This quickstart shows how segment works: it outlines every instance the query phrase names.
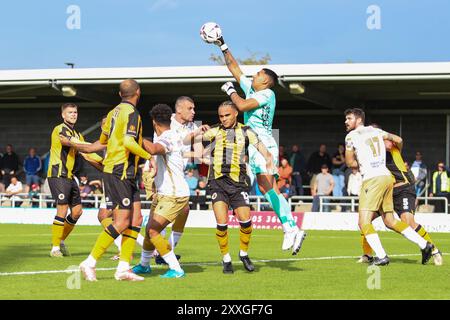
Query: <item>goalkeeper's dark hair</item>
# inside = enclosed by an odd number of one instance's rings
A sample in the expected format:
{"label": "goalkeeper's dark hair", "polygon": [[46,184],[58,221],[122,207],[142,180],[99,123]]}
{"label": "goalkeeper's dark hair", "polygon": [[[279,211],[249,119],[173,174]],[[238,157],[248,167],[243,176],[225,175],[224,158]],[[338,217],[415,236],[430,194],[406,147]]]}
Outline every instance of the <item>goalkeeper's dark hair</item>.
{"label": "goalkeeper's dark hair", "polygon": [[358,108],[350,108],[344,111],[344,113],[345,117],[346,116],[350,114],[352,114],[356,117],[354,118],[360,118],[362,121],[362,123],[365,123],[365,113],[362,109]]}
{"label": "goalkeeper's dark hair", "polygon": [[271,78],[272,82],[272,83],[271,87],[275,87],[277,85],[278,81],[278,76],[273,70],[266,68],[261,69],[264,71],[266,75],[267,75]]}
{"label": "goalkeeper's dark hair", "polygon": [[170,127],[172,114],[173,112],[172,108],[166,104],[157,104],[151,109],[150,114],[150,115],[154,121],[160,125],[162,125]]}

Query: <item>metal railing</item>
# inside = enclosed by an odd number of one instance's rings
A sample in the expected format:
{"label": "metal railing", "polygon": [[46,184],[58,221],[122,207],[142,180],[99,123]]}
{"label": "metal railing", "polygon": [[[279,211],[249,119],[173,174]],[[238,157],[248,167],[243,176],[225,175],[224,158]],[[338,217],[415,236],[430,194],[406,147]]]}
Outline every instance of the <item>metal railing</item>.
{"label": "metal railing", "polygon": [[[5,193],[0,193],[0,207],[4,206],[8,203],[10,207],[15,207],[17,203],[21,205],[25,202],[31,208],[34,203],[36,208],[46,208],[54,204],[51,194],[44,193],[40,193],[31,198],[28,193],[21,193],[13,196],[9,196]],[[333,207],[338,206],[348,208],[353,212],[357,211],[357,207],[359,202],[358,197],[354,196],[344,196],[340,197],[330,196],[319,196],[319,212],[330,211],[327,207]],[[263,196],[249,195],[249,204],[257,211],[272,210],[268,201]],[[305,205],[312,205],[314,196],[293,196],[287,200],[292,211],[296,206]],[[83,205],[94,208],[99,208],[103,195],[101,194],[93,194],[82,200]],[[430,201],[443,201],[445,205],[445,213],[448,214],[448,199],[444,197],[417,197],[418,201],[428,205]],[[206,201],[202,203],[195,201],[197,210],[200,210],[201,206],[205,204],[211,206],[211,200],[210,196],[206,196]],[[141,205],[151,205],[151,201],[146,199],[145,194],[141,194]],[[194,203],[191,198],[190,204]]]}

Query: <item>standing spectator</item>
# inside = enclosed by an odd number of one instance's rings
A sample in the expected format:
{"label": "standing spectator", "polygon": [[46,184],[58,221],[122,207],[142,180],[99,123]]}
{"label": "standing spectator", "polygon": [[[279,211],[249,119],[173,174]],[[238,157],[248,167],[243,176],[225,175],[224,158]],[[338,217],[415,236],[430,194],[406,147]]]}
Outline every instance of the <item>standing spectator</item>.
{"label": "standing spectator", "polygon": [[345,177],[344,175],[346,167],[345,160],[345,154],[344,156],[345,149],[344,144],[338,144],[338,148],[337,152],[333,155],[332,162],[333,167],[332,172],[333,177],[335,184],[333,191],[333,196],[339,197],[343,196],[345,185]]}
{"label": "standing spectator", "polygon": [[[92,196],[93,192],[89,184],[87,175],[85,174],[80,174],[79,188],[80,192],[80,196],[82,201],[85,200],[89,200],[90,196],[91,194]],[[84,206],[89,207],[93,207],[93,204],[91,203],[86,203],[88,204],[84,204]]]}
{"label": "standing spectator", "polygon": [[42,167],[42,163],[40,157],[36,155],[36,150],[35,148],[31,148],[30,147],[28,156],[24,159],[23,168],[25,172],[26,176],[26,184],[28,188],[31,187],[32,184],[36,184],[40,185],[40,179],[38,175]]}
{"label": "standing spectator", "polygon": [[[432,193],[430,193],[430,197],[445,197],[450,201],[450,169],[445,166],[444,162],[440,161],[438,164],[437,171],[434,172],[432,176]],[[436,201],[435,208],[434,212],[445,212],[445,207],[442,201]]]}
{"label": "standing spectator", "polygon": [[321,144],[319,148],[319,151],[313,152],[309,158],[307,166],[308,174],[311,178],[310,182],[311,190],[312,188],[316,177],[321,171],[321,169],[323,165],[327,165],[328,168],[331,168],[332,164],[332,161],[330,156],[326,151],[326,146],[325,144]]}
{"label": "standing spectator", "polygon": [[426,185],[427,173],[428,175],[427,166],[423,163],[422,159],[422,155],[420,151],[417,151],[415,156],[415,160],[411,166],[411,170],[414,176],[416,181],[415,183],[415,187],[416,195],[420,196]]}
{"label": "standing spectator", "polygon": [[[312,211],[317,213],[320,209],[320,196],[331,196],[334,186],[334,180],[332,176],[329,172],[329,167],[324,163],[321,168],[321,173],[318,174],[314,182],[312,190],[312,195],[314,196],[313,200],[313,204]],[[329,212],[330,208],[327,204],[323,208],[323,212]],[[329,203],[326,199],[321,203]]]}
{"label": "standing spectator", "polygon": [[186,181],[188,184],[190,190],[190,194],[191,196],[195,196],[196,194],[196,190],[198,186],[198,182],[199,182],[198,178],[194,176],[194,171],[193,169],[189,169],[185,177]]}
{"label": "standing spectator", "polygon": [[304,156],[300,151],[299,145],[292,145],[292,152],[289,158],[289,163],[293,170],[292,177],[292,185],[294,189],[296,195],[300,196],[304,195],[303,184],[306,178],[306,160]]}
{"label": "standing spectator", "polygon": [[23,186],[21,182],[14,176],[11,176],[10,181],[10,183],[6,190],[6,194],[9,198],[10,196],[11,201],[14,201],[15,205],[13,206],[17,207],[20,207],[22,203],[22,198],[17,194],[23,193]]}
{"label": "standing spectator", "polygon": [[281,161],[281,165],[278,169],[278,171],[279,177],[277,181],[278,189],[280,189],[286,184],[286,180],[290,185],[291,183],[292,174],[293,170],[289,164],[287,160],[288,159],[283,158]]}
{"label": "standing spectator", "polygon": [[347,188],[347,192],[349,196],[359,196],[362,185],[362,176],[358,169],[356,168],[352,168],[352,172],[349,177]]}
{"label": "standing spectator", "polygon": [[15,175],[19,167],[19,160],[17,155],[13,150],[12,144],[8,144],[6,147],[6,152],[3,156],[2,160],[1,161],[0,168],[2,176],[2,181],[6,188],[7,187],[8,187],[12,176]]}

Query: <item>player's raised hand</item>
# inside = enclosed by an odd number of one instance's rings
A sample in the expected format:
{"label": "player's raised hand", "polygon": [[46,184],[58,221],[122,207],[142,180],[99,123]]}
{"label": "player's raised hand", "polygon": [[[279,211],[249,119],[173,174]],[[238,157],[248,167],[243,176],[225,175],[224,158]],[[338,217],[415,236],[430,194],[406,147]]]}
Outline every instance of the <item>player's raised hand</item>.
{"label": "player's raised hand", "polygon": [[221,51],[223,52],[228,50],[228,47],[224,40],[223,36],[220,37],[213,43],[220,47]]}
{"label": "player's raised hand", "polygon": [[221,90],[226,93],[226,94],[230,96],[234,93],[236,93],[236,91],[232,82],[226,82],[223,86],[222,84]]}

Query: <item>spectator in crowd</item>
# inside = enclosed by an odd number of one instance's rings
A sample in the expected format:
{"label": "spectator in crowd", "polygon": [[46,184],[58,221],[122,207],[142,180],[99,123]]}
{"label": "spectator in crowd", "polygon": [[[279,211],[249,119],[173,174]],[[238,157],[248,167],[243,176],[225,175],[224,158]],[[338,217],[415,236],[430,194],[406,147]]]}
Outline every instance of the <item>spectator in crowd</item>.
{"label": "spectator in crowd", "polygon": [[[91,194],[92,196],[93,192],[89,184],[89,183],[87,175],[82,173],[80,176],[79,187],[81,200],[89,200]],[[93,204],[91,203],[87,203],[83,205],[86,207],[93,207]]]}
{"label": "spectator in crowd", "polygon": [[47,176],[48,169],[50,158],[50,152],[47,152],[47,153],[43,161],[43,165],[42,176],[46,178]]}
{"label": "spectator in crowd", "polygon": [[359,196],[362,185],[362,176],[358,169],[356,168],[352,168],[352,172],[349,177],[347,188],[347,194],[350,196]]}
{"label": "spectator in crowd", "polygon": [[6,190],[6,194],[14,204],[15,207],[20,207],[22,203],[22,198],[17,194],[23,193],[23,187],[22,183],[18,180],[16,176],[12,175],[10,179],[10,183],[7,188]]}
{"label": "spectator in crowd", "polygon": [[196,210],[197,208],[197,204],[199,204],[199,209],[202,210],[206,210],[208,209],[208,205],[206,203],[206,197],[207,189],[206,191],[207,184],[207,180],[205,179],[200,179],[198,183],[198,186],[195,191],[195,195],[191,197],[192,204],[192,208],[190,209]]}
{"label": "spectator in crowd", "polygon": [[289,158],[289,163],[293,170],[292,175],[292,185],[296,195],[300,196],[304,195],[303,184],[307,180],[306,169],[306,160],[298,145],[292,145],[292,151]]}
{"label": "spectator in crowd", "polygon": [[[317,175],[312,189],[313,201],[312,211],[317,213],[320,209],[320,198],[324,196],[329,196],[332,194],[334,186],[334,180],[332,176],[329,172],[329,168],[325,163],[321,167],[321,172]],[[324,204],[323,209],[324,212],[330,212],[330,206]],[[327,203],[330,201],[323,199],[322,203]]]}
{"label": "spectator in crowd", "polygon": [[194,171],[193,169],[189,169],[185,177],[186,181],[188,184],[190,190],[190,194],[191,196],[195,196],[196,194],[196,190],[198,186],[199,179],[198,178],[194,176]]}
{"label": "spectator in crowd", "polygon": [[286,179],[284,185],[279,189],[281,194],[287,199],[288,199],[294,195],[295,195],[295,193],[294,189],[291,185],[289,181],[289,180]]}
{"label": "spectator in crowd", "polygon": [[338,144],[338,149],[333,156],[332,161],[332,174],[335,184],[333,191],[333,196],[340,197],[344,195],[345,181],[345,171],[346,167],[345,160],[345,153],[344,155],[345,149],[344,144]]}
{"label": "spectator in crowd", "polygon": [[13,150],[12,144],[8,144],[6,147],[6,151],[1,160],[0,166],[0,170],[2,175],[2,183],[6,186],[4,187],[8,187],[12,176],[16,174],[18,170],[19,166],[19,160],[17,155]]}
{"label": "spectator in crowd", "polygon": [[89,185],[94,194],[103,194],[103,188],[102,181],[99,179],[95,180],[89,181]]}
{"label": "spectator in crowd", "polygon": [[289,164],[287,160],[287,159],[283,158],[280,163],[281,164],[279,168],[278,169],[278,177],[279,175],[277,182],[278,188],[279,190],[286,184],[286,180],[290,185],[291,183],[292,174],[293,170]]}
{"label": "spectator in crowd", "polygon": [[[434,172],[432,176],[432,193],[430,193],[430,197],[444,197],[450,200],[450,169],[445,166],[444,162],[440,161],[437,166],[437,171]],[[435,212],[445,212],[445,207],[443,201],[435,201]]]}
{"label": "spectator in crowd", "polygon": [[326,151],[326,146],[325,144],[321,144],[319,148],[319,151],[313,152],[309,158],[307,166],[308,174],[311,178],[310,182],[311,190],[312,188],[316,177],[321,171],[321,169],[323,165],[327,165],[328,168],[331,168],[332,164],[332,160],[330,156]]}
{"label": "spectator in crowd", "polygon": [[28,193],[28,196],[31,203],[31,206],[34,208],[38,208],[39,206],[39,200],[40,188],[39,184],[33,183],[35,184],[32,184]]}
{"label": "spectator in crowd", "polygon": [[423,162],[422,159],[422,155],[420,151],[417,151],[415,155],[415,160],[412,165],[411,170],[414,176],[416,181],[415,183],[415,187],[416,195],[419,196],[422,192],[424,189],[426,185],[427,175],[428,174],[427,167]]}
{"label": "spectator in crowd", "polygon": [[42,167],[42,163],[40,157],[36,155],[36,150],[35,148],[31,148],[30,147],[28,156],[24,159],[23,166],[26,176],[26,182],[27,188],[31,187],[32,184],[36,184],[40,185],[40,179],[38,175]]}

